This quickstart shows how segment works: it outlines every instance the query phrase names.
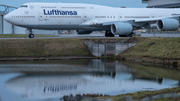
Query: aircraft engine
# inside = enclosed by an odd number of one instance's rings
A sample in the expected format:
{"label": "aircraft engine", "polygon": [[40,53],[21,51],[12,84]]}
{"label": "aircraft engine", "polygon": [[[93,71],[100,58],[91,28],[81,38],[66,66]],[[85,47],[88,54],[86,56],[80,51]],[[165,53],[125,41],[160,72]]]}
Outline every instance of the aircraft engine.
{"label": "aircraft engine", "polygon": [[130,23],[126,23],[118,22],[111,25],[111,31],[113,34],[120,35],[124,35],[128,36],[130,33],[131,35],[131,33],[133,29],[132,25]]}
{"label": "aircraft engine", "polygon": [[174,31],[178,29],[179,27],[179,21],[176,19],[165,18],[165,19],[158,20],[157,22],[157,26],[158,30],[163,31]]}
{"label": "aircraft engine", "polygon": [[77,32],[76,30],[77,34],[91,34],[92,32],[93,31],[83,30],[77,30]]}

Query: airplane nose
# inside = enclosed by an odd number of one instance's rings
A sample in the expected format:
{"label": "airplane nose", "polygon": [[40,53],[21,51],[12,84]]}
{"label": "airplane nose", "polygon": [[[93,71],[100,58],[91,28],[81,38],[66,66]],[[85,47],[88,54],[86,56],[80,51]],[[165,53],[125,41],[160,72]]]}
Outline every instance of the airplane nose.
{"label": "airplane nose", "polygon": [[8,14],[4,16],[5,21],[9,22],[10,18],[10,15]]}

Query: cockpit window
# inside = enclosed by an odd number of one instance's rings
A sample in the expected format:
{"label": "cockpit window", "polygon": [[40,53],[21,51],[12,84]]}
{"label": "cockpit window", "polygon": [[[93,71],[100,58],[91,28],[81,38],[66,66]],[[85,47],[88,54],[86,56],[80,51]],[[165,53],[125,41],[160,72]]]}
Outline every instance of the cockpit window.
{"label": "cockpit window", "polygon": [[22,7],[26,7],[27,8],[29,6],[25,5],[20,6]]}

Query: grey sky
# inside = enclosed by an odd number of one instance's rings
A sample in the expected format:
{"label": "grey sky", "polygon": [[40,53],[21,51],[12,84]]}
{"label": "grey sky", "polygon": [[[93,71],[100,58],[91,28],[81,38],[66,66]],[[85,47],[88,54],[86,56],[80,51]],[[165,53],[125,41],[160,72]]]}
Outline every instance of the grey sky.
{"label": "grey sky", "polygon": [[[146,7],[146,4],[144,4],[143,5],[142,0],[12,0],[14,1],[10,0],[1,0],[0,5],[3,4],[3,5],[7,5],[11,6],[20,7],[22,4],[30,2],[53,2],[57,3],[55,2],[68,3],[86,3],[95,4],[108,6],[115,7],[120,7],[122,6],[134,8],[134,7],[137,8],[141,8]],[[1,7],[0,9],[2,9]]]}

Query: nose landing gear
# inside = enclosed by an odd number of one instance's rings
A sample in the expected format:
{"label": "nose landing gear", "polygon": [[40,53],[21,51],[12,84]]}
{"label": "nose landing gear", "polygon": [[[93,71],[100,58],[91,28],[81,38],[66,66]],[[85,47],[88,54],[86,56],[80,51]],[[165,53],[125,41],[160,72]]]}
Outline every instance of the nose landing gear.
{"label": "nose landing gear", "polygon": [[29,34],[29,38],[34,38],[34,34]]}
{"label": "nose landing gear", "polygon": [[29,38],[34,38],[34,33],[33,35],[32,29],[28,29],[29,31]]}

